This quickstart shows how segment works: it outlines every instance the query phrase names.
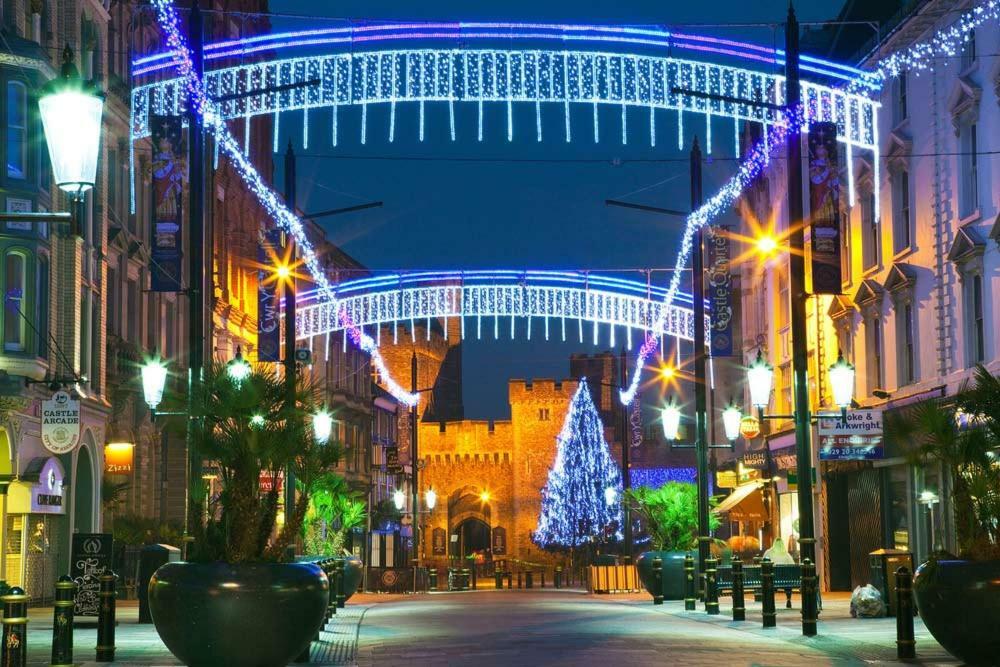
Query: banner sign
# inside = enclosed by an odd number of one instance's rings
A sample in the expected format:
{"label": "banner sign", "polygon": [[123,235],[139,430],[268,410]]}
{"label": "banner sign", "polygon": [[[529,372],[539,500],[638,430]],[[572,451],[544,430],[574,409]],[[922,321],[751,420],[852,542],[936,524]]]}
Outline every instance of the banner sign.
{"label": "banner sign", "polygon": [[258,260],[261,268],[258,272],[258,360],[262,362],[280,362],[280,304],[279,281],[274,279],[269,268],[273,263],[275,258],[280,256],[281,234],[280,230],[271,230],[262,234],[258,249]]}
{"label": "banner sign", "polygon": [[495,555],[506,555],[507,551],[507,538],[506,529],[502,527],[495,527],[492,531],[492,553]]}
{"label": "banner sign", "polygon": [[443,556],[447,555],[447,531],[443,528],[438,527],[433,529],[432,534],[432,552],[434,556]]}
{"label": "banner sign", "polygon": [[71,577],[77,586],[74,602],[74,616],[97,616],[100,604],[100,575],[112,572],[113,538],[112,534],[76,533],[72,535],[71,558]]}
{"label": "banner sign", "polygon": [[835,123],[812,123],[809,130],[809,186],[811,221],[811,261],[813,294],[842,294],[841,262],[840,197],[839,163],[837,148],[837,127]]}
{"label": "banner sign", "polygon": [[708,236],[708,262],[707,266],[708,282],[708,297],[710,304],[710,352],[712,356],[718,357],[733,356],[732,323],[733,319],[731,263],[731,248],[728,226],[710,226]]}
{"label": "banner sign", "polygon": [[151,115],[149,121],[153,150],[152,173],[152,184],[153,200],[152,207],[151,292],[177,292],[182,290],[182,204],[184,187],[187,180],[187,163],[180,116]]}
{"label": "banner sign", "polygon": [[820,453],[820,460],[871,460],[884,458],[883,433],[883,416],[880,410],[862,410],[848,410],[845,422],[840,416],[819,417]]}
{"label": "banner sign", "polygon": [[749,451],[745,451],[742,457],[742,465],[746,468],[760,469],[761,470],[766,469],[767,465],[767,452],[764,450],[751,450]]}
{"label": "banner sign", "polygon": [[51,399],[42,401],[41,416],[41,434],[43,445],[51,452],[55,454],[64,454],[73,450],[79,442],[80,436],[80,402],[72,399],[66,391],[57,391],[52,395]]}
{"label": "banner sign", "polygon": [[273,474],[266,470],[260,472],[259,479],[259,488],[261,493],[269,493],[274,491],[280,494],[283,488],[284,474],[284,470],[278,470]]}
{"label": "banner sign", "polygon": [[394,474],[402,473],[403,467],[399,458],[399,447],[385,447],[386,463],[386,472]]}

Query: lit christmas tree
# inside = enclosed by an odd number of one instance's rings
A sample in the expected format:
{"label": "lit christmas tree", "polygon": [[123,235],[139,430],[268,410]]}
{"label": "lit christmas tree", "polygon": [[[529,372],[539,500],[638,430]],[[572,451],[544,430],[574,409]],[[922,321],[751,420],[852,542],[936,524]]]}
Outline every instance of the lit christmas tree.
{"label": "lit christmas tree", "polygon": [[537,527],[532,540],[541,547],[548,549],[572,549],[589,543],[593,537],[604,535],[607,528],[613,526],[616,533],[622,522],[621,497],[622,478],[620,470],[612,458],[610,448],[604,437],[602,421],[592,399],[585,379],[581,379],[578,389],[572,399],[567,416],[557,440],[557,455],[542,494],[541,510]]}

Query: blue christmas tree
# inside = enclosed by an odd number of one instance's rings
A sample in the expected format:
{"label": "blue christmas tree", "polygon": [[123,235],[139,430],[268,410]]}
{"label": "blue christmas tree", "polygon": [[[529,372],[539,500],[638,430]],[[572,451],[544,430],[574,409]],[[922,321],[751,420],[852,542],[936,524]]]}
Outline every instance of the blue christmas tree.
{"label": "blue christmas tree", "polygon": [[537,527],[532,537],[536,544],[545,549],[572,549],[589,543],[592,537],[602,536],[610,526],[617,530],[622,521],[621,498],[622,479],[620,470],[611,456],[610,448],[604,437],[602,421],[593,402],[585,379],[581,379],[579,386],[573,397],[561,431],[557,438],[557,455],[542,493],[541,510]]}

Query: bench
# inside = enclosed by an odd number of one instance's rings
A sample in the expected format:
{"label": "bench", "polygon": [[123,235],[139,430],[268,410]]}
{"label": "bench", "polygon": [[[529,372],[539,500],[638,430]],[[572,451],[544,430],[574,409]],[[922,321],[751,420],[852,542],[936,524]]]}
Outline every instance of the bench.
{"label": "bench", "polygon": [[[786,608],[792,608],[791,598],[792,592],[801,590],[801,566],[797,564],[775,564],[773,568],[775,590],[784,590],[786,597]],[[744,564],[743,568],[744,582],[744,590],[753,592],[756,598],[762,590],[761,567],[757,564]],[[731,594],[732,590],[732,566],[718,567],[717,576],[717,585],[719,593],[727,592]]]}

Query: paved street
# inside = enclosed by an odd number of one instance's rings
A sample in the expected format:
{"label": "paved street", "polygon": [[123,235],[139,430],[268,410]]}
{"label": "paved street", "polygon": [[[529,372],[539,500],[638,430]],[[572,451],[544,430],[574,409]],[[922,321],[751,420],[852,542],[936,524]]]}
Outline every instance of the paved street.
{"label": "paved street", "polygon": [[[312,665],[378,667],[558,665],[815,665],[891,664],[895,657],[895,619],[850,619],[845,596],[828,599],[816,639],[801,638],[798,609],[779,609],[778,629],[761,630],[759,604],[748,603],[748,622],[735,624],[728,620],[728,598],[722,600],[723,615],[712,618],[701,612],[683,612],[682,603],[670,602],[655,608],[647,595],[591,596],[581,592],[546,589],[431,594],[418,596],[359,595],[332,620],[312,647]],[[179,665],[159,640],[151,625],[137,625],[135,604],[122,603],[117,631],[117,665]],[[33,609],[30,614],[29,665],[48,665],[51,633],[51,609]],[[930,637],[917,619],[918,656],[922,664],[957,665]],[[92,628],[77,628],[75,638],[75,658],[78,664],[92,665],[97,632]]]}

